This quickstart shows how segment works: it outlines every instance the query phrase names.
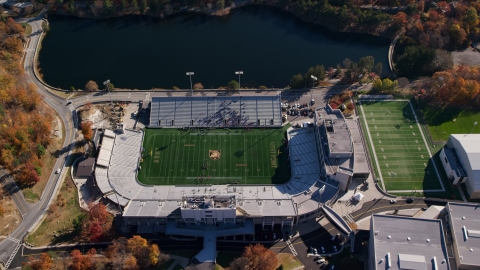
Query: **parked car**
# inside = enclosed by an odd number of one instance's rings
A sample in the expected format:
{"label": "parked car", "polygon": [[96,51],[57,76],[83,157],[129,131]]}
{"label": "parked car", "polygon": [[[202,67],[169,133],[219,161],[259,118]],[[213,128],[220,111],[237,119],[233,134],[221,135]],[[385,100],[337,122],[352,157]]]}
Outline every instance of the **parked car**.
{"label": "parked car", "polygon": [[137,111],[134,111],[132,114],[132,116],[137,116]]}
{"label": "parked car", "polygon": [[313,254],[315,255],[319,254],[318,253],[316,248],[313,248]]}
{"label": "parked car", "polygon": [[395,204],[397,202],[396,199],[391,199],[390,202],[390,204]]}
{"label": "parked car", "polygon": [[336,246],[333,246],[334,253],[335,252],[337,252],[338,251]]}
{"label": "parked car", "polygon": [[58,174],[59,174],[61,170],[59,169],[61,168],[58,168],[55,173]]}
{"label": "parked car", "polygon": [[325,259],[322,258],[317,260],[317,264],[321,264],[325,263]]}
{"label": "parked car", "polygon": [[326,253],[324,247],[322,246],[321,248],[322,254],[325,254]]}
{"label": "parked car", "polygon": [[336,239],[336,235],[333,235],[331,239],[331,241],[334,241]]}
{"label": "parked car", "polygon": [[407,204],[411,204],[414,200],[413,198],[408,198],[406,201]]}

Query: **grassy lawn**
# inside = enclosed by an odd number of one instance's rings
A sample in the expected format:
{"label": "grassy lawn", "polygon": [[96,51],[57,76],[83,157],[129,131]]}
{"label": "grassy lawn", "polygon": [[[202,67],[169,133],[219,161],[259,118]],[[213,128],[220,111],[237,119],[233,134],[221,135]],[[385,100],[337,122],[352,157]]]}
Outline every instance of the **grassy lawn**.
{"label": "grassy lawn", "polygon": [[[404,190],[425,190],[442,189],[439,180],[433,166],[433,161],[430,157],[411,108],[408,102],[400,101],[362,101],[362,105],[359,109],[362,117],[361,122],[364,127],[365,132],[371,139],[373,146],[368,139],[369,149],[376,154],[377,160],[372,156],[378,174],[378,168],[380,169],[385,185],[387,191]],[[365,127],[365,119],[367,123]]]}
{"label": "grassy lawn", "polygon": [[[440,110],[436,108],[424,107],[422,110],[424,114],[424,119],[426,120],[429,131],[433,141],[447,141],[450,134],[458,134],[471,133],[473,126],[473,122],[480,122],[480,112],[474,112],[453,108]],[[476,127],[473,131],[473,133],[480,133],[480,127]]]}
{"label": "grassy lawn", "polygon": [[[145,150],[140,172],[138,176],[140,181],[145,184],[167,185],[180,184],[275,184],[287,182],[290,178],[290,170],[286,167],[288,155],[284,141],[287,127],[276,129],[251,129],[247,131],[243,129],[232,129],[228,130],[220,129],[204,131],[195,130],[189,131],[183,131],[176,129],[149,129],[145,130],[144,146]],[[218,158],[213,157],[214,153],[218,154]]]}
{"label": "grassy lawn", "polygon": [[[277,257],[279,265],[277,266],[283,265],[283,269],[286,270],[300,269],[303,268],[303,264],[296,258],[292,254],[284,253],[277,253]],[[229,266],[230,262],[242,255],[242,253],[219,252],[216,259],[216,263],[215,270],[221,270],[225,269]]]}
{"label": "grassy lawn", "polygon": [[32,27],[27,23],[22,23],[22,26],[25,30],[25,35],[27,35],[27,36],[31,34],[32,32]]}
{"label": "grassy lawn", "polygon": [[77,190],[71,178],[68,173],[56,198],[52,203],[46,217],[36,231],[28,235],[27,242],[36,246],[40,246],[47,245],[65,243],[74,243],[78,242],[78,234],[74,231],[73,221],[85,212],[79,206],[77,192]]}
{"label": "grassy lawn", "polygon": [[286,270],[298,269],[303,268],[303,264],[295,257],[291,254],[285,253],[280,253],[276,255],[279,262],[279,265],[283,265],[283,269]]}

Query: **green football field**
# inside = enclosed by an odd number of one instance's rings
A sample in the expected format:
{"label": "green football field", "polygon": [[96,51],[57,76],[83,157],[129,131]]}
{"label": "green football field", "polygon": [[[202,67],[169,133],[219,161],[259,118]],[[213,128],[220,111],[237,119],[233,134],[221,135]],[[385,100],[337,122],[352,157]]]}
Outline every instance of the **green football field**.
{"label": "green football field", "polygon": [[290,179],[290,171],[287,161],[285,138],[286,127],[275,129],[237,129],[223,130],[225,129],[184,131],[177,129],[146,129],[143,146],[145,150],[140,164],[141,168],[138,174],[139,181],[145,184],[158,185],[213,184],[273,184],[284,183]]}
{"label": "green football field", "polygon": [[367,143],[370,144],[370,150],[374,152],[372,159],[376,164],[376,175],[379,168],[387,191],[404,190],[437,190],[442,189],[424,140],[417,124],[415,120],[415,116],[411,109],[409,102],[405,101],[361,101],[360,112],[362,116],[362,124],[365,128],[365,119],[368,127],[363,129],[367,131]]}

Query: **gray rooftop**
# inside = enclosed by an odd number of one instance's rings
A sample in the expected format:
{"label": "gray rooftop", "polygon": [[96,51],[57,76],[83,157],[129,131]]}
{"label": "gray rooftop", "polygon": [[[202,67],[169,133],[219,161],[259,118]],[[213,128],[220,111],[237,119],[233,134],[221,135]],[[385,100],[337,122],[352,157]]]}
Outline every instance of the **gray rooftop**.
{"label": "gray rooftop", "polygon": [[[317,125],[327,129],[326,131],[329,148],[330,153],[353,153],[352,144],[350,133],[348,126],[341,111],[337,109],[333,110],[328,106],[327,107],[318,109],[316,110],[317,118]],[[333,128],[329,132],[329,126]]]}
{"label": "gray rooftop", "polygon": [[462,258],[460,263],[480,267],[480,204],[469,204],[450,202],[447,205],[447,209],[452,226],[452,230],[454,235],[454,243],[459,254]]}
{"label": "gray rooftop", "polygon": [[[396,216],[376,215],[372,215],[371,223],[372,229],[371,234],[373,238],[374,251],[375,260],[374,269],[387,269],[392,270],[397,269],[450,270],[447,254],[441,220],[422,219]],[[390,262],[390,268],[387,267]]]}

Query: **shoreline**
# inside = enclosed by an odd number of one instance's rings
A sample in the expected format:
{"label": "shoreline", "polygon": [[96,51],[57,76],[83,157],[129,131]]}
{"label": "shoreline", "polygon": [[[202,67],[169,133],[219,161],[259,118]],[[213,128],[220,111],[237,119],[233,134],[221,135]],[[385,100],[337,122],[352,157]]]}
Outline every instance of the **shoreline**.
{"label": "shoreline", "polygon": [[173,11],[169,14],[165,11],[157,14],[153,14],[149,11],[142,15],[139,11],[133,12],[128,11],[113,15],[106,15],[104,14],[96,16],[90,12],[82,14],[84,16],[79,16],[76,14],[69,14],[65,12],[48,10],[48,14],[67,16],[79,18],[98,19],[120,18],[121,17],[130,15],[145,16],[153,18],[168,19],[174,16],[191,13],[213,17],[225,17],[229,15],[231,11],[237,9],[248,6],[264,6],[274,8],[289,14],[302,21],[313,25],[323,27],[333,32],[351,33],[358,34],[363,34],[375,37],[387,38],[392,42],[397,35],[398,34],[390,34],[383,32],[378,33],[366,30],[361,25],[355,24],[342,29],[334,26],[336,24],[328,23],[323,23],[306,19],[304,14],[297,12],[293,9],[283,8],[268,2],[258,3],[254,3],[251,1],[236,1],[240,4],[234,4],[234,6],[225,8],[221,10],[209,11],[203,11],[198,7],[181,7],[177,10]]}

